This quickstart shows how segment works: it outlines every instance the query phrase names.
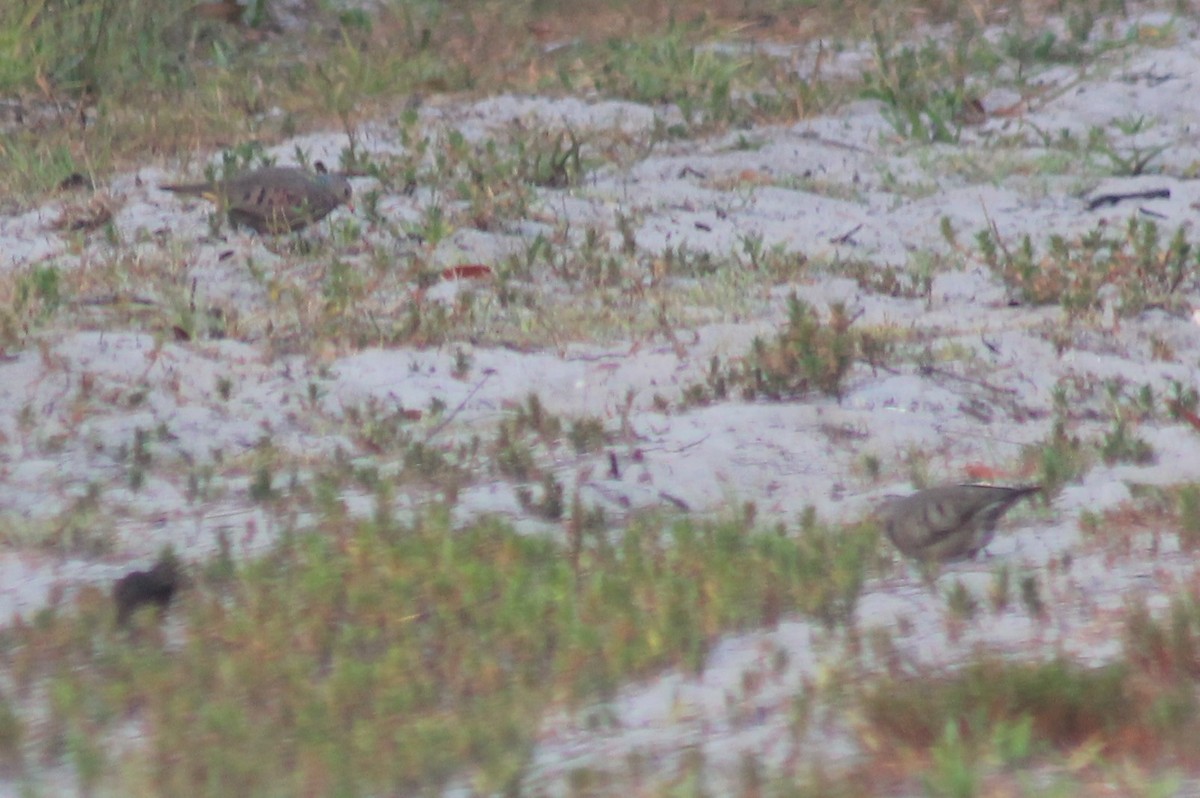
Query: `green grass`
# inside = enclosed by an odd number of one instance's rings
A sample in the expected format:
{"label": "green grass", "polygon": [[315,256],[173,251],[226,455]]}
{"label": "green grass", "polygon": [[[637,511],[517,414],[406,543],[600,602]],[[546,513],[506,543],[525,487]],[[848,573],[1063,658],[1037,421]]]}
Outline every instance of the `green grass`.
{"label": "green grass", "polygon": [[[7,127],[0,165],[6,197],[23,201],[43,194],[73,172],[99,176],[166,157],[189,158],[204,150],[237,141],[277,142],[301,130],[333,127],[347,134],[347,161],[356,159],[359,125],[365,120],[401,113],[411,98],[481,91],[595,92],[661,107],[668,102],[681,109],[683,124],[656,132],[653,141],[764,122],[788,122],[824,111],[865,91],[884,100],[900,134],[941,141],[957,136],[956,110],[970,97],[963,75],[1076,59],[1106,46],[1062,48],[1058,42],[1027,41],[1017,14],[1008,41],[998,49],[978,35],[978,24],[970,12],[932,0],[881,13],[870,4],[771,0],[698,3],[548,0],[519,6],[487,0],[444,3],[397,0],[362,14],[321,6],[306,9],[302,27],[276,32],[270,2],[256,2],[240,25],[214,21],[172,0],[14,0],[0,10],[0,97],[22,97],[23,122]],[[798,70],[789,59],[766,54],[754,45],[775,40],[791,44],[866,37],[875,31],[877,63],[858,78]],[[543,144],[545,151],[527,158],[525,178],[536,185],[566,185],[578,180],[584,166],[574,138]],[[953,47],[914,50],[901,40],[916,18],[954,22],[957,30]],[[1085,36],[1103,1],[1076,0],[1068,11],[1075,42]],[[1119,169],[1144,160],[1143,155],[1099,146]],[[547,49],[537,34],[541,29],[562,46]]]}
{"label": "green grass", "polygon": [[1169,617],[1156,623],[1143,608],[1133,608],[1126,621],[1126,651],[1114,663],[1092,668],[1061,657],[1044,661],[1014,662],[983,654],[953,671],[929,667],[868,681],[858,693],[864,737],[872,742],[877,762],[862,767],[863,772],[888,773],[896,761],[904,762],[930,795],[1008,794],[1002,785],[1031,781],[1017,774],[1040,773],[1039,780],[1057,773],[1058,786],[1044,794],[1095,795],[1097,778],[1103,783],[1119,772],[1126,794],[1175,794],[1180,779],[1166,763],[1186,767],[1193,758],[1189,752],[1196,732],[1193,681],[1196,662],[1196,599],[1183,596],[1175,602]]}
{"label": "green grass", "polygon": [[[722,632],[774,623],[785,615],[806,614],[831,624],[843,623],[853,607],[877,539],[873,530],[828,530],[811,524],[797,531],[757,531],[739,522],[643,521],[627,529],[619,540],[591,533],[567,546],[487,520],[456,532],[444,514],[432,513],[410,526],[383,519],[357,522],[333,515],[314,529],[292,533],[272,554],[184,592],[172,611],[185,627],[182,644],[165,646],[150,614],[130,636],[113,630],[111,605],[88,592],[73,606],[43,611],[34,623],[7,629],[0,664],[23,697],[46,690],[52,701],[49,716],[20,723],[37,756],[66,757],[83,780],[130,794],[351,794],[422,791],[469,772],[484,791],[503,789],[520,777],[542,715],[553,706],[610,697],[621,683],[673,666],[701,674],[710,646]],[[145,730],[144,762],[116,762],[102,741],[128,718]],[[145,783],[123,782],[140,772]]]}
{"label": "green grass", "polygon": [[1112,307],[1119,316],[1134,316],[1151,307],[1161,307],[1170,311],[1183,312],[1188,308],[1183,296],[1196,284],[1200,268],[1200,253],[1181,226],[1166,240],[1156,223],[1132,217],[1122,231],[1098,229],[1073,241],[1054,234],[1040,250],[1028,235],[1014,248],[985,230],[976,237],[982,259],[1022,300],[1034,304],[1059,304],[1071,319],[1095,314],[1103,309],[1105,289],[1112,291]]}
{"label": "green grass", "polygon": [[1133,712],[1133,703],[1125,686],[1126,672],[1122,666],[1089,669],[1064,660],[1027,664],[996,661],[981,660],[951,674],[915,675],[909,678],[881,680],[872,685],[863,695],[867,719],[885,735],[905,739],[910,746],[933,746],[944,738],[946,725],[954,721],[969,742],[989,742],[997,722],[1022,722],[1031,718],[1039,738],[1052,740],[1062,747],[1076,746],[1095,734],[1111,735]]}
{"label": "green grass", "polygon": [[842,303],[833,303],[826,314],[821,313],[793,294],[788,299],[788,320],[778,334],[770,339],[756,338],[746,355],[723,364],[716,358],[712,361],[705,383],[691,386],[684,391],[687,404],[701,404],[724,399],[737,392],[745,400],[760,399],[783,401],[810,395],[840,396],[844,380],[856,362],[863,361],[876,365],[891,356],[891,343],[879,332],[853,329],[856,318]]}
{"label": "green grass", "polygon": [[[304,244],[274,242],[281,264],[239,263],[261,291],[241,306],[210,304],[178,275],[190,263],[183,243],[126,255],[112,227],[99,229],[114,253],[77,270],[49,261],[0,277],[0,349],[21,349],[53,329],[148,330],[163,340],[243,339],[310,355],[369,346],[427,346],[455,342],[522,347],[676,334],[705,314],[756,315],[776,287],[834,271],[747,234],[728,254],[674,246],[652,254],[636,247],[641,210],[622,206],[611,231],[550,229],[492,270],[487,289],[463,288],[451,304],[423,299],[444,268],[428,254],[461,227],[502,234],[537,210],[538,190],[585,186],[594,170],[639,159],[669,139],[800,119],[866,93],[881,100],[896,134],[921,141],[953,141],[963,106],[1007,68],[1019,86],[1036,65],[1080,61],[1093,2],[1071,2],[1068,41],[1026,31],[1019,20],[996,46],[976,36],[959,7],[777,2],[700,4],[395,2],[370,15],[313,11],[307,31],[263,36],[265,19],[243,29],[185,18],[185,5],[159,0],[21,0],[0,9],[0,95],[22,94],[32,110],[29,123],[5,130],[0,152],[4,196],[29,201],[75,170],[95,175],[181,157],[186,172],[224,146],[227,169],[255,162],[266,145],[305,129],[334,127],[348,136],[341,164],[379,178],[384,192],[431,191],[423,219],[404,228],[377,211],[378,194]],[[235,462],[181,466],[155,430],[131,432],[115,484],[137,491],[174,476],[196,505],[241,490],[266,513],[316,513],[321,523],[293,531],[261,560],[235,563],[226,550],[171,612],[179,628],[165,634],[146,618],[133,636],[113,631],[109,598],[93,590],[0,632],[0,765],[19,770],[66,762],[84,790],[133,795],[342,795],[428,792],[466,775],[480,792],[507,790],[521,778],[542,717],[563,706],[582,706],[671,667],[702,674],[710,648],[722,634],[804,615],[842,631],[872,564],[878,533],[869,527],[759,530],[748,522],[641,519],[617,526],[563,487],[561,461],[603,451],[615,434],[602,418],[553,418],[533,396],[495,427],[453,444],[428,441],[446,407],[408,408],[367,400],[330,423],[371,456],[315,464],[264,443]],[[1082,733],[1171,736],[1188,727],[1195,611],[1182,602],[1168,627],[1139,620],[1137,652],[1112,670],[1089,671],[1067,663],[975,663],[961,674],[867,675],[845,691],[878,739],[910,746],[931,765],[915,780],[931,795],[981,792],[994,763],[1021,764],[1075,744]],[[984,237],[979,246],[991,267],[1026,301],[1062,304],[1075,314],[1095,313],[1100,287],[1115,286],[1121,315],[1158,305],[1176,310],[1195,281],[1195,254],[1181,231],[1168,243],[1153,224],[1135,223],[1121,235],[1016,247]],[[856,363],[889,368],[900,332],[856,327],[854,307],[815,308],[794,299],[782,328],[727,364],[718,360],[687,402],[839,396]],[[584,92],[681,110],[682,125],[645,132],[507,129],[484,141],[418,126],[409,96],[506,91]],[[523,510],[565,537],[524,536],[494,519],[455,530],[439,511],[405,524],[392,518],[395,494],[454,501],[484,476],[515,491]],[[54,518],[13,527],[6,543],[92,557],[114,548],[121,528],[97,487]],[[1029,450],[1050,487],[1074,479],[1097,454],[1119,461],[1145,457],[1130,404],[1114,402],[1104,451],[1080,440],[1065,409],[1042,447]],[[861,36],[880,12],[887,18],[866,73],[836,80],[747,46],[763,39],[803,42],[792,25],[803,16],[807,35]],[[741,777],[746,794],[860,795],[890,786],[860,769],[795,783],[747,757]],[[944,261],[920,253],[906,269],[835,263],[867,292],[928,300]],[[1065,157],[1083,152],[1115,174],[1151,169],[1155,155],[1096,132],[1086,140],[1046,141]],[[1051,590],[1029,575],[996,586],[995,604],[1051,614]],[[392,118],[404,154],[372,157],[356,146],[360,123]],[[958,22],[948,47],[903,41],[914,18]],[[700,793],[710,772],[701,758],[689,758],[659,794]],[[351,521],[341,509],[363,491],[374,492],[375,517]],[[1200,498],[1186,488],[1177,501],[1193,546]],[[987,611],[963,589],[950,602],[964,625]],[[108,745],[133,723],[146,743],[123,755]],[[561,27],[550,52],[526,29],[541,22]],[[222,375],[213,388],[221,402],[234,402],[245,387]],[[84,381],[76,398],[81,416],[103,409]],[[453,365],[458,379],[482,379],[463,349]],[[920,197],[933,185],[892,182],[898,193]],[[763,176],[712,177],[751,187]],[[813,191],[820,178],[778,178]],[[410,233],[422,243],[397,258]],[[1167,674],[1162,693],[1143,682]],[[866,474],[887,470],[864,455]],[[1140,120],[1118,126],[1132,137]]]}

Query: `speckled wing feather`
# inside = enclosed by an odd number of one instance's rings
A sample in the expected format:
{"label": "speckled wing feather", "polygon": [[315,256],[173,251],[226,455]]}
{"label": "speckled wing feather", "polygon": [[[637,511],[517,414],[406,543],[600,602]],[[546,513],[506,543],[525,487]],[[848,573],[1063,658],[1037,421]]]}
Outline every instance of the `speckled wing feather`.
{"label": "speckled wing feather", "polygon": [[951,485],[924,490],[905,498],[894,500],[883,508],[884,531],[900,551],[910,557],[931,562],[972,558],[991,541],[998,521],[1018,500],[1041,490],[1038,486],[1012,488],[982,485]]}

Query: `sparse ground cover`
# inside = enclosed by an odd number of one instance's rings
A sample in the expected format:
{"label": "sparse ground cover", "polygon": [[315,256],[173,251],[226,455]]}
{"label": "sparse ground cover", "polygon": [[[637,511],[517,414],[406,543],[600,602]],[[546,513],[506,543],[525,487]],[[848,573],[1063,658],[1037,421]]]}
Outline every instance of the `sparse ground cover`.
{"label": "sparse ground cover", "polygon": [[[1196,23],[1186,6],[1138,10],[1096,3],[983,7],[730,4],[385,3],[368,6],[203,3],[187,8],[44,0],[0,8],[6,216],[0,219],[0,580],[0,749],[5,791],[15,794],[312,794],[1173,795],[1195,791],[1196,576],[1200,470],[1195,163]],[[984,560],[921,575],[896,560],[869,513],[883,495],[956,478],[1044,484],[1046,501],[1014,511]],[[185,176],[217,176],[273,160],[347,171],[357,203],[300,236],[269,238],[234,232],[211,206],[156,189]],[[111,580],[167,544],[188,563],[186,584],[166,618],[141,610],[128,630],[114,627]]]}

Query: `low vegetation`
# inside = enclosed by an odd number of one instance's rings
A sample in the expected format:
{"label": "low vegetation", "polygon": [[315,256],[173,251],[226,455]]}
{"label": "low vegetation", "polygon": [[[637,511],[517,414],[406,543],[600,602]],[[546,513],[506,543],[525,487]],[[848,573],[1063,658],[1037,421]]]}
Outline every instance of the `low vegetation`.
{"label": "low vegetation", "polygon": [[[879,14],[860,5],[825,2],[800,6],[790,1],[684,3],[543,2],[517,8],[489,0],[452,3],[388,2],[363,9],[306,5],[298,21],[285,3],[214,0],[184,6],[165,0],[113,3],[106,0],[17,0],[0,11],[0,98],[13,98],[0,165],[9,198],[42,194],[74,174],[94,179],[143,161],[147,152],[187,159],[224,141],[274,142],[310,127],[335,125],[348,135],[347,168],[354,167],[360,122],[394,113],[429,93],[480,91],[586,92],[679,109],[682,121],[660,130],[660,137],[674,137],[753,123],[797,120],[864,93],[885,102],[897,133],[926,140],[953,140],[977,101],[965,78],[983,73],[1021,87],[1025,70],[1034,63],[1072,63],[1123,43],[1095,35],[1094,22],[1107,0],[1073,0],[1063,12],[1071,24],[1064,40],[1025,25],[1023,13],[1014,14],[1009,35],[997,44],[980,35],[980,19],[974,11],[925,0]],[[820,58],[807,70],[758,48],[759,43],[841,41],[873,40],[875,63],[857,80],[825,75]],[[561,184],[577,166],[574,142],[560,142],[562,158],[533,163],[532,177]],[[916,49],[906,39],[913,21],[951,23],[955,30],[949,46],[931,41]],[[1112,157],[1145,164],[1142,155],[1111,147]]]}
{"label": "low vegetation", "polygon": [[[754,530],[743,521],[701,522],[648,518],[629,526],[619,539],[582,529],[563,544],[488,521],[453,531],[445,514],[431,513],[411,525],[384,518],[357,523],[335,513],[310,530],[296,530],[273,554],[229,569],[214,568],[176,596],[165,627],[151,613],[137,614],[132,631],[115,627],[112,604],[91,592],[3,632],[2,668],[13,685],[0,731],[0,749],[18,773],[28,759],[62,758],[73,766],[83,791],[118,788],[123,794],[355,794],[426,791],[467,775],[485,793],[511,788],[523,772],[542,718],[551,707],[609,697],[623,683],[675,665],[702,674],[708,650],[722,632],[766,625],[798,612],[838,626],[850,617],[877,540],[871,528],[832,530],[809,524],[794,530]],[[123,763],[105,742],[130,722],[145,735],[144,749]],[[49,717],[16,719],[12,709],[43,693],[52,697]]]}
{"label": "low vegetation", "polygon": [[1016,299],[1034,304],[1059,304],[1071,319],[1086,314],[1098,314],[1109,305],[1117,316],[1129,317],[1154,307],[1178,314],[1187,308],[1186,293],[1195,288],[1200,270],[1200,254],[1181,226],[1166,240],[1155,223],[1132,217],[1122,231],[1114,233],[1101,228],[1072,242],[1055,234],[1048,241],[1041,253],[1028,235],[1013,248],[989,232],[981,233],[977,239],[984,262],[1010,287]]}
{"label": "low vegetation", "polygon": [[[1141,218],[1082,236],[1011,241],[992,228],[963,248],[944,221],[951,252],[915,251],[903,266],[818,258],[747,231],[722,252],[677,239],[654,250],[638,245],[645,208],[620,201],[608,226],[569,227],[544,202],[687,137],[709,136],[740,152],[756,148],[752,124],[788,125],[863,97],[880,102],[890,137],[918,150],[958,141],[978,119],[981,93],[1000,85],[1027,95],[1035,64],[1073,65],[1128,43],[1096,23],[1108,0],[1072,0],[1052,6],[1066,24],[1056,35],[1026,21],[1049,8],[1031,1],[996,9],[929,0],[893,5],[811,2],[382,2],[365,10],[310,2],[297,26],[281,27],[282,2],[18,0],[0,6],[0,205],[7,210],[57,197],[63,212],[51,225],[68,252],[0,274],[0,355],[34,347],[60,329],[150,332],[157,346],[228,340],[319,363],[367,347],[446,347],[456,381],[487,380],[473,359],[482,347],[562,349],[579,342],[674,345],[703,322],[775,314],[780,323],[740,352],[714,357],[700,381],[655,403],[664,413],[717,402],[840,402],[869,371],[960,379],[1015,416],[1026,408],[977,376],[989,366],[962,354],[962,335],[868,323],[853,303],[804,301],[804,283],[831,275],[885,299],[935,305],[935,278],[981,260],[1019,303],[1061,306],[1070,324],[1047,333],[1060,352],[1075,346],[1074,330],[1155,311],[1187,312],[1200,258],[1184,227],[1171,232]],[[261,559],[235,559],[226,538],[212,561],[195,564],[164,619],[142,609],[115,625],[112,596],[92,587],[0,629],[0,774],[35,795],[46,768],[64,765],[82,795],[349,795],[519,792],[544,723],[559,710],[600,706],[627,686],[672,669],[701,676],[721,635],[807,618],[844,657],[790,695],[790,730],[798,742],[840,712],[863,760],[799,775],[748,752],[737,777],[742,794],[837,796],[923,791],[931,795],[1015,794],[1018,768],[1040,768],[1045,794],[1085,794],[1110,775],[1131,792],[1169,792],[1162,761],[1193,766],[1198,600],[1182,590],[1163,620],[1132,606],[1122,653],[1104,667],[983,655],[945,670],[890,654],[870,661],[858,611],[864,584],[896,574],[871,522],[830,528],[809,512],[796,522],[765,529],[748,509],[724,521],[612,512],[586,503],[564,471],[638,437],[626,417],[554,416],[533,392],[467,432],[441,435],[458,411],[437,399],[424,408],[371,398],[325,413],[318,379],[291,405],[358,449],[309,460],[275,444],[268,424],[243,454],[198,462],[176,452],[168,423],[131,426],[115,449],[112,484],[87,484],[60,513],[4,529],[0,541],[47,556],[99,558],[120,548],[123,517],[108,511],[110,490],[140,498],[171,479],[189,508],[237,494],[285,530]],[[111,173],[167,163],[212,176],[264,163],[266,148],[301,131],[331,127],[346,134],[338,168],[379,180],[353,216],[337,215],[315,236],[261,242],[268,250],[212,263],[245,281],[234,300],[185,275],[195,264],[189,244],[151,230],[129,235],[112,222],[125,200],[103,189]],[[1044,438],[1023,448],[1022,462],[1052,496],[1096,465],[1146,464],[1158,456],[1142,427],[1167,422],[1200,429],[1194,388],[1061,383]],[[419,120],[417,109],[433,95],[531,91],[630,100],[660,112],[648,131],[531,129],[521,119],[479,138]],[[1200,545],[1200,488],[1189,484],[1111,514],[1083,514],[1084,544],[1121,552],[1142,538]],[[1162,148],[1129,143],[1146,129],[1132,117],[1086,134],[1028,133],[1063,170],[1128,176],[1155,170]],[[986,600],[958,580],[944,595],[951,640],[1000,611],[1024,612],[1035,625],[1054,619],[1054,594],[1041,576],[998,568]],[[699,755],[684,754],[668,779],[650,780],[636,755],[605,772],[574,771],[574,794],[706,794],[710,769]],[[739,192],[759,186],[854,197],[857,187],[751,169],[699,179],[700,187]],[[75,420],[149,402],[145,386],[101,388],[85,373],[65,391]],[[874,483],[900,462],[918,484],[942,469],[945,452],[912,450],[901,456],[863,451],[859,475]],[[456,517],[458,498],[483,482],[512,497],[525,525]],[[433,251],[462,230],[502,237],[513,246],[488,263],[444,264]],[[363,122],[386,120],[400,146],[386,155],[361,147]],[[827,55],[866,41],[858,74],[830,74]],[[231,409],[244,388],[233,368],[214,379],[213,404]],[[899,201],[928,195],[936,186],[878,174]],[[420,191],[413,217],[388,213],[386,199]],[[913,22],[945,23],[946,35],[913,42]],[[18,422],[32,440],[40,409],[30,400]],[[819,429],[835,446],[858,431],[832,423]],[[1153,358],[1175,359],[1169,340],[1149,342]],[[223,235],[225,219],[212,213],[208,234]],[[1003,15],[999,38],[980,32]],[[856,226],[833,241],[852,245]]]}

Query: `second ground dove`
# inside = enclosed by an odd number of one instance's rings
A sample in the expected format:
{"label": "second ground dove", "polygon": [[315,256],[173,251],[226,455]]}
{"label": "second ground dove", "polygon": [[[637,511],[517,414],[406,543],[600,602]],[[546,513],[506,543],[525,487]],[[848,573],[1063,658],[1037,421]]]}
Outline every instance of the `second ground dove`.
{"label": "second ground dove", "polygon": [[881,510],[884,531],[896,547],[905,555],[926,562],[939,562],[972,558],[991,541],[998,521],[1018,500],[1042,490],[1039,486],[1009,487],[965,484],[936,487],[920,491],[908,497],[891,500]]}
{"label": "second ground dove", "polygon": [[135,611],[144,606],[156,606],[161,613],[168,606],[180,585],[182,579],[178,562],[172,554],[164,554],[154,566],[148,570],[136,570],[125,575],[116,581],[112,592],[117,609],[117,625],[127,626]]}

